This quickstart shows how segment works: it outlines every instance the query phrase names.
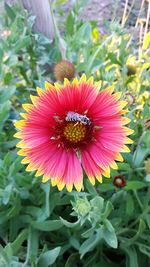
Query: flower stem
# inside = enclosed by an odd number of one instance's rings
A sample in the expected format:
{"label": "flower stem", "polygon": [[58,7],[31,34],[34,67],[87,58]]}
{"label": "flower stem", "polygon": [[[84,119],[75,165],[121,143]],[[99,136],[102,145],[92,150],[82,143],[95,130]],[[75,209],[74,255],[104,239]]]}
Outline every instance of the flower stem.
{"label": "flower stem", "polygon": [[136,190],[133,191],[133,192],[138,204],[139,204],[140,207],[143,212],[143,206],[139,198]]}
{"label": "flower stem", "polygon": [[66,48],[63,43],[63,41],[58,28],[54,14],[52,6],[52,2],[53,1],[49,0],[50,10],[52,18],[52,19],[54,26],[54,34],[56,39],[58,43],[58,47],[59,47],[62,58],[62,59],[66,59]]}

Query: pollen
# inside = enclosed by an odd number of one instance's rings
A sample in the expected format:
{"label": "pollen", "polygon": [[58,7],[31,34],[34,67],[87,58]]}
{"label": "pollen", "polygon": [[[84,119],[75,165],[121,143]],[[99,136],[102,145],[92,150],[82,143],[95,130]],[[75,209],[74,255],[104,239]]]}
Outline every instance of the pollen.
{"label": "pollen", "polygon": [[79,122],[68,122],[66,126],[65,125],[63,133],[66,140],[72,143],[76,143],[75,144],[84,140],[86,136],[86,125],[83,124]]}

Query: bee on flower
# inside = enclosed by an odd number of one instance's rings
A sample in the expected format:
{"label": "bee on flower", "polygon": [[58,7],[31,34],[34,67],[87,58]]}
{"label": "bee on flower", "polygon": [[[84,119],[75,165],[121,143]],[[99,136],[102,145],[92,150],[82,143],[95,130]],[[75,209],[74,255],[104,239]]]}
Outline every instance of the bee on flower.
{"label": "bee on flower", "polygon": [[84,73],[79,81],[76,77],[72,82],[65,78],[63,86],[57,83],[52,85],[46,81],[44,90],[37,88],[38,96],[31,96],[32,104],[23,104],[23,108],[26,112],[19,114],[24,118],[14,123],[18,131],[14,136],[22,140],[16,146],[21,148],[18,152],[19,155],[24,157],[21,163],[28,164],[26,171],[36,171],[35,176],[42,176],[42,182],[51,181],[52,186],[57,186],[60,191],[66,186],[67,190],[71,192],[74,186],[77,191],[81,191],[83,184],[83,170],[93,186],[96,179],[102,184],[103,177],[110,178],[110,168],[117,169],[117,161],[124,161],[121,152],[130,152],[126,144],[131,144],[132,140],[127,136],[133,133],[133,130],[125,126],[131,120],[123,116],[127,111],[123,109],[127,105],[126,101],[120,100],[121,92],[114,93],[114,85],[100,91],[100,82],[94,82],[93,77],[87,79]]}

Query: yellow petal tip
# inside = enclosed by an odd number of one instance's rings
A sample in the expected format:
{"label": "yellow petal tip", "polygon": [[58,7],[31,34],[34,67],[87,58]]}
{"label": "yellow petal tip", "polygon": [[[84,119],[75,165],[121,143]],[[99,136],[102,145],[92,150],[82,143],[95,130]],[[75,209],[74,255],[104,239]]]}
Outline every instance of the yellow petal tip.
{"label": "yellow petal tip", "polygon": [[78,86],[79,83],[77,78],[74,78],[72,82],[73,85]]}
{"label": "yellow petal tip", "polygon": [[118,168],[118,167],[115,161],[113,161],[110,165],[111,168],[115,170],[119,169]]}
{"label": "yellow petal tip", "polygon": [[66,187],[68,192],[72,192],[73,185],[71,184],[66,184]]}
{"label": "yellow petal tip", "polygon": [[132,151],[125,145],[123,145],[122,150],[122,152],[128,153]]}
{"label": "yellow petal tip", "polygon": [[55,87],[50,83],[46,81],[45,82],[45,89],[48,90],[55,89]]}
{"label": "yellow petal tip", "polygon": [[82,188],[82,183],[75,183],[74,185],[77,191],[80,192]]}
{"label": "yellow petal tip", "polygon": [[44,90],[39,87],[37,87],[36,90],[39,96],[43,95],[44,94]]}
{"label": "yellow petal tip", "polygon": [[110,168],[108,168],[102,173],[103,175],[104,176],[107,178],[110,178]]}
{"label": "yellow petal tip", "polygon": [[116,155],[116,160],[121,162],[125,161],[124,160],[121,154],[119,152],[117,156]]}
{"label": "yellow petal tip", "polygon": [[80,79],[80,83],[86,82],[86,75],[84,74],[83,73]]}
{"label": "yellow petal tip", "polygon": [[46,183],[50,178],[48,176],[44,175],[43,175],[42,179],[42,183]]}
{"label": "yellow petal tip", "polygon": [[64,86],[66,86],[70,85],[70,81],[66,78],[64,78]]}
{"label": "yellow petal tip", "polygon": [[88,178],[90,182],[94,187],[95,184],[95,178],[92,176],[88,176]]}
{"label": "yellow petal tip", "polygon": [[28,112],[30,112],[30,111],[33,107],[33,105],[31,104],[22,104],[23,109]]}
{"label": "yellow petal tip", "polygon": [[35,167],[31,164],[29,164],[26,169],[27,172],[34,171],[35,169]]}
{"label": "yellow petal tip", "polygon": [[96,178],[101,184],[103,180],[102,179],[102,175],[96,175]]}
{"label": "yellow petal tip", "polygon": [[58,182],[57,186],[59,191],[62,191],[65,185],[65,183],[61,181],[59,182]]}
{"label": "yellow petal tip", "polygon": [[94,80],[93,76],[91,76],[87,81],[87,83],[92,84],[93,84]]}
{"label": "yellow petal tip", "polygon": [[30,96],[31,100],[34,106],[37,106],[38,98],[37,96],[31,95]]}

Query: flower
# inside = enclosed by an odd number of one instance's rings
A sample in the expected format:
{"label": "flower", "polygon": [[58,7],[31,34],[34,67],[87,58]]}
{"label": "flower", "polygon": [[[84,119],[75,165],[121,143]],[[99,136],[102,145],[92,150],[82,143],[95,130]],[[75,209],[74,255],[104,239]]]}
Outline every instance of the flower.
{"label": "flower", "polygon": [[129,105],[131,105],[135,104],[135,97],[133,96],[134,95],[128,92],[126,92],[125,97]]}
{"label": "flower", "polygon": [[127,137],[134,131],[124,126],[130,122],[130,120],[122,116],[127,111],[122,109],[127,105],[127,101],[117,101],[121,96],[121,92],[113,93],[115,86],[111,86],[99,92],[99,82],[93,83],[93,76],[87,80],[84,73],[79,81],[76,77],[71,84],[66,78],[63,86],[57,83],[54,86],[47,82],[45,84],[46,91],[40,88],[36,88],[39,96],[31,96],[32,104],[23,104],[23,107],[27,113],[21,113],[23,120],[16,121],[15,126],[20,130],[15,135],[15,137],[22,139],[16,146],[22,149],[17,153],[25,157],[22,161],[23,164],[28,164],[26,171],[37,171],[35,175],[37,177],[43,175],[42,181],[45,182],[51,179],[52,186],[57,185],[58,189],[62,190],[65,185],[68,191],[72,191],[73,185],[80,192],[83,184],[83,169],[93,186],[95,183],[95,177],[101,184],[102,180],[102,175],[109,178],[110,176],[110,167],[117,170],[117,165],[115,161],[124,161],[120,152],[128,152],[131,150],[124,144],[129,144],[133,141]]}
{"label": "flower", "polygon": [[125,186],[126,186],[126,182],[124,177],[121,173],[120,175],[114,177],[113,180],[113,185],[119,188],[121,188]]}
{"label": "flower", "polygon": [[74,77],[75,73],[75,69],[74,65],[70,62],[66,60],[63,60],[61,61],[55,65],[54,69],[54,73],[56,80],[58,80],[62,82],[64,81],[64,78],[66,78],[70,80]]}
{"label": "flower", "polygon": [[92,34],[93,40],[95,43],[99,43],[98,42],[100,38],[100,34],[99,31],[97,27],[96,27],[92,30]]}
{"label": "flower", "polygon": [[126,64],[127,70],[127,74],[128,76],[135,75],[137,72],[137,65],[136,58],[132,56],[131,56],[127,59]]}
{"label": "flower", "polygon": [[136,66],[131,64],[127,64],[129,65],[126,65],[127,69],[127,74],[128,76],[135,75],[137,71]]}

